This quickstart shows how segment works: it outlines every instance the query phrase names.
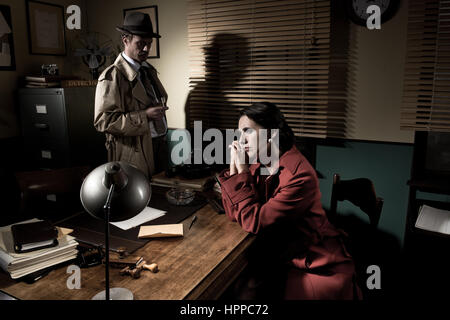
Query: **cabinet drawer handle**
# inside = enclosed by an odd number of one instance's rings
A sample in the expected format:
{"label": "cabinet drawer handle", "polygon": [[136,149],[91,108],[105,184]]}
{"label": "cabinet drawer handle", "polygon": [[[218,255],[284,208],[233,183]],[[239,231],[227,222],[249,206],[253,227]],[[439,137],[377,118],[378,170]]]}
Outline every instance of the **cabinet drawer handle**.
{"label": "cabinet drawer handle", "polygon": [[48,124],[36,123],[33,125],[38,129],[42,130],[46,130],[49,129],[49,125]]}

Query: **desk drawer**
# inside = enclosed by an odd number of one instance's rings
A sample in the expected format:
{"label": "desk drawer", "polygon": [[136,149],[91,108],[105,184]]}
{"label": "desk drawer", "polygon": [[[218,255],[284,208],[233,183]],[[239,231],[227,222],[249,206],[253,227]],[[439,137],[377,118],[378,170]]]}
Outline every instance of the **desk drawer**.
{"label": "desk drawer", "polygon": [[30,139],[25,142],[27,156],[41,168],[49,168],[60,167],[69,165],[69,161],[70,157],[69,151],[67,147],[51,139],[44,139],[40,141],[34,139]]}
{"label": "desk drawer", "polygon": [[28,123],[23,125],[22,129],[23,135],[26,140],[41,141],[51,140],[56,141],[60,144],[68,144],[68,134],[67,129],[65,123],[57,123],[53,122],[39,121],[41,122]]}
{"label": "desk drawer", "polygon": [[20,95],[20,113],[24,137],[39,135],[37,136],[47,136],[56,138],[67,137],[67,129],[66,114],[63,97],[59,90],[55,90],[54,92],[46,94],[36,94],[30,93]]}

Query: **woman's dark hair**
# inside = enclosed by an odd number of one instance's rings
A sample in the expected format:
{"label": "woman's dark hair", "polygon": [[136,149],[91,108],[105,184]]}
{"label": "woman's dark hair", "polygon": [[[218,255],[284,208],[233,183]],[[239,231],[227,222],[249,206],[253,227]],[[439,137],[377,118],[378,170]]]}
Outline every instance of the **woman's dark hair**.
{"label": "woman's dark hair", "polygon": [[287,151],[292,147],[295,142],[295,138],[294,134],[292,130],[287,123],[285,118],[279,109],[275,104],[267,102],[261,102],[259,103],[255,103],[250,106],[246,107],[240,111],[240,117],[245,116],[252,120],[259,125],[266,129],[279,129],[279,134],[280,150],[282,154]]}

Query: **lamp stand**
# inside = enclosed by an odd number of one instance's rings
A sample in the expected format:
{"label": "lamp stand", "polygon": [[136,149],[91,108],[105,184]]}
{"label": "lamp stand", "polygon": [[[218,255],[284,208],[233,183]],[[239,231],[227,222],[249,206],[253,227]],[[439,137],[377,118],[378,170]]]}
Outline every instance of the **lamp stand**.
{"label": "lamp stand", "polygon": [[103,208],[105,216],[105,279],[105,289],[94,296],[91,300],[133,300],[133,295],[131,291],[125,288],[110,288],[109,277],[109,226],[111,203],[112,197],[115,188],[115,184],[113,183],[110,188],[106,202]]}

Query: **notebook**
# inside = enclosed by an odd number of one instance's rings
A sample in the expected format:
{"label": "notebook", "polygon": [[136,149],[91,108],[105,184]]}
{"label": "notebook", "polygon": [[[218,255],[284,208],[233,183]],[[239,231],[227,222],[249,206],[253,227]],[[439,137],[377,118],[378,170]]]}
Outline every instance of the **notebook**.
{"label": "notebook", "polygon": [[58,239],[57,241],[58,233],[57,228],[53,226],[50,222],[46,221],[41,221],[37,222],[27,223],[13,225],[11,228],[14,244],[14,250],[18,253],[23,253],[45,248],[52,247],[58,245]]}

